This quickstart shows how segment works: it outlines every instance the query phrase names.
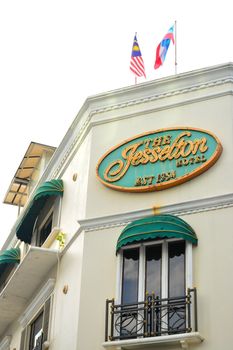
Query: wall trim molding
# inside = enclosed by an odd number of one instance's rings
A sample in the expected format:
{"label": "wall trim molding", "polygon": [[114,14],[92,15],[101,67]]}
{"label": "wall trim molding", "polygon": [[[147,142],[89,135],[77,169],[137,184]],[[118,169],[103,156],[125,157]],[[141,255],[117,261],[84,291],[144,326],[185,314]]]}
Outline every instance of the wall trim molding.
{"label": "wall trim molding", "polygon": [[40,309],[51,294],[53,292],[55,284],[55,279],[50,278],[47,282],[46,282],[39,292],[33,299],[32,301],[27,307],[20,317],[19,317],[18,321],[23,328],[27,325],[39,310]]}
{"label": "wall trim molding", "polygon": [[10,345],[12,338],[12,336],[10,335],[7,336],[6,335],[0,343],[0,350],[10,350]]}
{"label": "wall trim molding", "polygon": [[130,222],[144,217],[153,215],[162,214],[170,214],[178,216],[183,216],[203,212],[233,207],[233,193],[195,200],[179,203],[167,205],[160,207],[155,206],[152,208],[139,210],[112,215],[100,217],[78,220],[80,226],[79,230],[91,231],[100,230],[113,227],[124,226]]}
{"label": "wall trim molding", "polygon": [[[231,85],[233,82],[233,78],[231,77],[226,77],[228,78],[212,80],[205,83],[194,84],[182,89],[174,89],[167,92],[164,92],[156,94],[149,95],[146,97],[135,99],[131,99],[125,102],[109,105],[104,107],[98,108],[91,113],[96,114],[98,114],[128,107],[157,100],[162,99],[173,96],[184,94],[195,91],[200,90],[206,89],[210,87],[213,87],[230,83]],[[219,94],[214,94],[216,95],[215,97]]]}
{"label": "wall trim molding", "polygon": [[204,339],[199,332],[192,332],[188,333],[169,335],[165,335],[156,337],[152,337],[132,339],[123,340],[107,341],[101,344],[106,349],[116,350],[131,349],[151,349],[152,345],[154,350],[160,348],[163,346],[175,345],[176,347],[180,345],[183,350],[189,348],[189,345],[198,344],[204,341]]}
{"label": "wall trim molding", "polygon": [[165,98],[179,95],[197,90],[224,84],[229,83],[233,83],[233,79],[229,78],[224,80],[217,80],[215,83],[203,84],[196,86],[192,86],[188,88],[181,90],[175,90],[173,93],[169,92],[146,97],[141,99],[135,100],[130,100],[126,102],[110,106],[108,106],[91,111],[83,123],[66,151],[63,155],[60,162],[56,168],[54,168],[52,178],[55,178],[62,175],[64,172],[64,166],[67,162],[70,163],[73,157],[70,157],[74,150],[79,148],[81,142],[86,136],[93,126],[102,124],[107,123],[114,122],[128,118],[132,118],[138,115],[147,114],[164,110],[170,109],[189,104],[208,100],[226,96],[233,95],[233,88],[224,91],[207,95],[201,97],[197,97],[184,100],[180,102],[167,103],[166,105],[152,106],[146,109],[141,110],[133,113],[128,111],[124,114],[116,116],[109,116],[101,119],[97,121],[94,120],[94,116],[108,112],[118,110],[132,106],[141,104]]}

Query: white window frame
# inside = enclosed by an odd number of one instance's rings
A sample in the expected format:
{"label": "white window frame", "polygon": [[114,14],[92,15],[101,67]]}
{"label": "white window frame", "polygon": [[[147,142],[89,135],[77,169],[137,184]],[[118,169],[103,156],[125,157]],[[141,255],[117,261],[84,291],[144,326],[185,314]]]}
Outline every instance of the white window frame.
{"label": "white window frame", "polygon": [[[38,246],[38,242],[41,232],[41,231],[46,223],[50,216],[52,216],[52,226],[50,234],[48,236],[44,242],[41,246],[42,247],[47,247],[51,244],[51,240],[55,240],[50,236],[56,236],[57,231],[59,231],[61,215],[62,199],[61,195],[55,198],[54,202],[50,204],[50,205],[46,203],[45,207],[43,208],[41,213],[40,214],[35,221],[32,236],[32,243],[30,244]],[[47,204],[48,206],[47,211],[46,208]],[[54,229],[56,232],[53,234]],[[49,241],[49,243],[46,242]]]}
{"label": "white window frame", "polygon": [[[162,298],[168,298],[168,251],[167,247],[169,242],[175,242],[183,240],[181,239],[172,238],[170,239],[163,239],[154,241],[146,242],[139,243],[125,246],[121,248],[117,255],[117,265],[116,288],[116,296],[115,298],[116,304],[121,304],[122,289],[123,259],[123,251],[128,249],[135,248],[140,248],[139,255],[139,274],[138,281],[139,279],[138,290],[138,301],[143,301],[145,293],[145,247],[151,245],[162,244],[162,265],[161,280]],[[192,256],[192,243],[188,241],[185,241],[185,290],[187,291],[188,288],[192,288],[193,271]]]}
{"label": "white window frame", "polygon": [[[23,349],[29,349],[29,343],[31,332],[31,327],[34,322],[41,312],[44,312],[44,307],[46,302],[50,299],[49,320],[50,318],[48,333],[48,337],[50,337],[50,333],[52,318],[52,311],[53,293],[55,285],[55,279],[50,278],[44,285],[39,292],[33,299],[32,301],[25,310],[18,320],[18,321],[22,328],[22,330],[25,330],[24,339],[24,344]],[[46,340],[43,344],[43,348],[46,349],[49,342]],[[22,333],[21,336],[22,338]]]}

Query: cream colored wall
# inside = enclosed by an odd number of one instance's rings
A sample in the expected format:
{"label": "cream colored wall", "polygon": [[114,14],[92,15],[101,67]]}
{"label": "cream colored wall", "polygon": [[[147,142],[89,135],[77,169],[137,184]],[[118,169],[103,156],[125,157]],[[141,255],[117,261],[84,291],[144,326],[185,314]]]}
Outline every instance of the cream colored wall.
{"label": "cream colored wall", "polygon": [[[133,118],[118,120],[93,127],[92,150],[89,175],[89,182],[87,196],[87,217],[93,217],[102,216],[134,210],[188,201],[188,200],[214,196],[232,192],[233,188],[233,183],[231,180],[233,176],[233,159],[232,155],[233,147],[232,139],[233,123],[232,113],[233,103],[232,95],[189,104],[169,109],[139,115]],[[223,152],[220,158],[214,166],[204,173],[197,177],[185,183],[166,190],[148,193],[126,193],[112,190],[100,183],[95,174],[95,169],[99,159],[112,147],[126,139],[145,132],[162,128],[174,127],[175,126],[184,126],[195,127],[211,131],[219,138],[223,146]],[[179,190],[179,196],[176,195]]]}
{"label": "cream colored wall", "polygon": [[198,245],[194,250],[194,264],[193,268],[194,272],[194,284],[197,288],[198,296],[199,331],[205,337],[202,347],[208,350],[230,349],[233,342],[233,335],[232,331],[233,319],[233,300],[232,296],[233,286],[232,272],[233,264],[233,229],[232,225],[233,213],[233,208],[226,208],[224,209],[206,212],[184,217],[184,218],[195,230],[198,236]]}
{"label": "cream colored wall", "polygon": [[[49,348],[51,350],[61,350],[76,349],[77,335],[77,331],[80,326],[79,324],[80,320],[79,318],[80,306],[81,280],[82,276],[83,242],[84,235],[82,233],[62,258],[58,268],[58,277],[55,288],[53,308],[51,333],[50,334],[50,340],[51,344]],[[67,294],[64,294],[63,290],[65,286],[68,286],[68,290]]]}
{"label": "cream colored wall", "polygon": [[105,302],[107,298],[112,298],[115,296],[116,284],[116,257],[115,252],[116,242],[120,231],[119,228],[114,228],[92,232],[86,232],[84,239],[83,265],[82,269],[81,290],[79,316],[79,324],[77,338],[76,350],[82,349],[83,350],[103,350],[101,343],[104,341],[105,313]]}
{"label": "cream colored wall", "polygon": [[[78,227],[77,220],[85,217],[87,195],[88,177],[89,165],[91,141],[91,137],[92,133],[90,133],[84,141],[80,148],[79,148],[68,166],[62,175],[62,177],[64,184],[64,193],[62,201],[62,207],[60,225],[61,229],[66,235],[66,244],[76,231]],[[72,180],[74,175],[77,175],[77,181]]]}

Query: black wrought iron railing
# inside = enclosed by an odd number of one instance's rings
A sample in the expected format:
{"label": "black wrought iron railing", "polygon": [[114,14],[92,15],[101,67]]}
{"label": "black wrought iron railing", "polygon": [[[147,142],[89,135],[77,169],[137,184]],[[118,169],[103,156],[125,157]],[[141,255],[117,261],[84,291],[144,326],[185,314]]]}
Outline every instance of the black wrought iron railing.
{"label": "black wrought iron railing", "polygon": [[153,294],[147,295],[144,301],[140,302],[121,305],[119,304],[115,304],[114,299],[106,299],[106,312],[105,335],[105,341],[110,341],[137,338],[138,337],[151,337],[176,334],[197,331],[197,293],[195,288],[187,290],[187,295],[169,298],[163,298],[155,297]]}

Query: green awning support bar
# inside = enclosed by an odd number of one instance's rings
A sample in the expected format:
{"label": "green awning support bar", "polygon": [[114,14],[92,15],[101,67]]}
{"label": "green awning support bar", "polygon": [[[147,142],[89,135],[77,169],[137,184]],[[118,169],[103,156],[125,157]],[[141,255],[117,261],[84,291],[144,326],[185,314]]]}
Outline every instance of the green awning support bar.
{"label": "green awning support bar", "polygon": [[138,243],[144,241],[148,241],[159,238],[180,238],[189,241],[193,244],[197,245],[197,237],[192,227],[183,220],[176,216],[166,214],[162,215],[159,215],[148,217],[141,219],[135,221],[127,225],[119,237],[117,243],[116,251],[118,251],[121,247],[135,243]]}
{"label": "green awning support bar", "polygon": [[18,238],[26,243],[31,243],[32,234],[35,221],[41,210],[44,206],[49,197],[63,196],[64,187],[63,186],[63,180],[59,179],[53,179],[50,181],[45,182],[36,190],[35,194],[24,215],[16,230],[16,234]]}
{"label": "green awning support bar", "polygon": [[0,264],[12,264],[19,263],[20,261],[20,248],[10,248],[12,249],[1,251],[0,254]]}

